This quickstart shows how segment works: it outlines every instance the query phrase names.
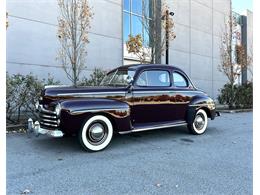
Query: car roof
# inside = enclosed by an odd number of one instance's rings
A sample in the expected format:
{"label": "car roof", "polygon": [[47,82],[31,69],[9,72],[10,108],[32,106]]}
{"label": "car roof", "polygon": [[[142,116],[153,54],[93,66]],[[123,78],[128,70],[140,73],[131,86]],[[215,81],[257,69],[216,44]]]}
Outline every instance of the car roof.
{"label": "car roof", "polygon": [[124,65],[116,68],[110,71],[111,72],[115,71],[116,69],[127,70],[127,69],[130,70],[137,70],[144,69],[149,68],[147,69],[152,68],[150,69],[154,68],[171,69],[178,70],[182,72],[184,71],[182,70],[181,69],[177,67],[172,65],[158,64],[131,64],[129,65]]}

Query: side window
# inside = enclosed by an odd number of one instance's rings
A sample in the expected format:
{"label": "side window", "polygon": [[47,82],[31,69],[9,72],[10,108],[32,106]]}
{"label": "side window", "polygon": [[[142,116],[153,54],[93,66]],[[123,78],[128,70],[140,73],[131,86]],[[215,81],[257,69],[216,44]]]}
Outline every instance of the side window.
{"label": "side window", "polygon": [[169,73],[168,71],[156,70],[151,70],[149,71],[145,71],[142,73],[141,74],[137,80],[136,84],[139,86],[170,86],[170,80]]}
{"label": "side window", "polygon": [[188,87],[188,82],[186,78],[182,75],[180,73],[174,72],[173,75],[173,83],[175,87]]}

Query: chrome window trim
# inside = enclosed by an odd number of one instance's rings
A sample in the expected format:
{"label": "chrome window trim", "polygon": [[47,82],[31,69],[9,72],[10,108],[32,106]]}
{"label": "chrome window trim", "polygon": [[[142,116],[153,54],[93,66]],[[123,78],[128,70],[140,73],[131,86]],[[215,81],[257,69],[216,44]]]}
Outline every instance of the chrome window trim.
{"label": "chrome window trim", "polygon": [[59,87],[70,87],[70,85],[47,85],[43,87],[45,88],[44,89],[52,88]]}

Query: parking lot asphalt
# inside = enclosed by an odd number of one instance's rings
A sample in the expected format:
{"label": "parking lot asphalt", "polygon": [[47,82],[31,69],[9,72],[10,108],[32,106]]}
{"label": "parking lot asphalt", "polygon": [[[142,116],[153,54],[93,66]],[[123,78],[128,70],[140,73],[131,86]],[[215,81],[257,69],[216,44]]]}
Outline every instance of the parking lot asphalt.
{"label": "parking lot asphalt", "polygon": [[199,136],[188,134],[186,127],[180,127],[150,131],[132,134],[115,136],[108,148],[100,152],[92,153],[85,152],[77,142],[76,137],[56,138],[41,136],[37,138],[32,135],[20,134],[7,134],[7,194],[20,194],[24,191],[28,194],[122,194],[236,194],[252,194],[252,146],[252,112],[246,113],[224,114],[213,121],[209,121],[209,125],[205,134]]}

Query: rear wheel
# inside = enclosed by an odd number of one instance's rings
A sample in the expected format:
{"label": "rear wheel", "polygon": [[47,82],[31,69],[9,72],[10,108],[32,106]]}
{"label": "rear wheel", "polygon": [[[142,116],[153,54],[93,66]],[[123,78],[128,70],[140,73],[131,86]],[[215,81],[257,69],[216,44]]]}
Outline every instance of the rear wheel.
{"label": "rear wheel", "polygon": [[203,134],[205,131],[207,127],[208,121],[207,113],[202,109],[199,109],[196,113],[196,114],[192,123],[188,124],[188,128],[190,132],[191,133],[197,135]]}
{"label": "rear wheel", "polygon": [[87,120],[86,122],[83,126],[79,133],[79,141],[83,148],[89,151],[98,151],[102,150],[107,147],[111,140],[113,135],[113,127],[110,121],[107,117],[100,115],[96,115]]}

